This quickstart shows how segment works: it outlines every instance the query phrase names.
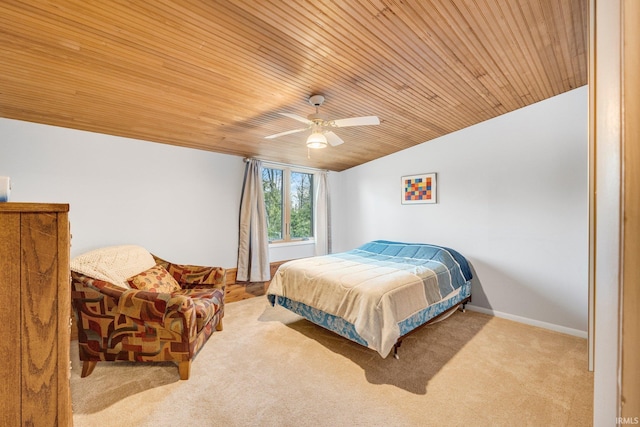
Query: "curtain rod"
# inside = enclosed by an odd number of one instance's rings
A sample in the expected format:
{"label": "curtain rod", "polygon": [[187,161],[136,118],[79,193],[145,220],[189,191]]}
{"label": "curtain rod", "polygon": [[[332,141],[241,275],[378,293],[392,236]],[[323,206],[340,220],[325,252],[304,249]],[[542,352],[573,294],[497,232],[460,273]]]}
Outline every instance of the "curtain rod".
{"label": "curtain rod", "polygon": [[304,169],[322,172],[330,172],[329,170],[316,168],[305,166],[296,165],[280,162],[273,161],[254,158],[249,158],[245,157],[244,159],[243,157],[243,162],[247,163],[250,159],[259,160],[263,162],[263,163],[268,164],[289,167],[299,169]]}

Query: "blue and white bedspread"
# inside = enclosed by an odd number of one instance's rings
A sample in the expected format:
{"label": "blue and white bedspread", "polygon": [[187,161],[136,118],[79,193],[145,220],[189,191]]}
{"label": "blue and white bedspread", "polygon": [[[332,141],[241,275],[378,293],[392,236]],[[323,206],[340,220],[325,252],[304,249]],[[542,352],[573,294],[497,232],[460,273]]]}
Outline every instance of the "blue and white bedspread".
{"label": "blue and white bedspread", "polygon": [[267,294],[272,304],[276,302],[290,309],[293,304],[297,310],[309,309],[315,313],[322,312],[328,314],[333,322],[342,319],[355,329],[352,337],[342,334],[375,350],[383,357],[387,356],[400,336],[470,296],[471,271],[465,258],[454,250],[430,244],[404,243],[378,240],[367,243],[356,249],[341,253],[295,260],[282,264],[271,281]]}

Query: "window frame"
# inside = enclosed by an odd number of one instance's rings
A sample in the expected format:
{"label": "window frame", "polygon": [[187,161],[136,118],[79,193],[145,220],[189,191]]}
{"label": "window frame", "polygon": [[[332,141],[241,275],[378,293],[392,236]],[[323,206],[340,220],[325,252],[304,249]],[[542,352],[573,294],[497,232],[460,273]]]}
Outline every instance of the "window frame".
{"label": "window frame", "polygon": [[[316,188],[316,180],[319,173],[312,169],[290,165],[286,165],[264,162],[263,169],[274,169],[282,171],[282,189],[283,193],[282,202],[282,238],[277,240],[269,240],[269,245],[311,244],[315,242],[315,219],[316,202],[315,198]],[[302,173],[312,175],[312,179],[310,191],[311,203],[311,236],[306,238],[305,237],[293,238],[291,236],[291,172]]]}

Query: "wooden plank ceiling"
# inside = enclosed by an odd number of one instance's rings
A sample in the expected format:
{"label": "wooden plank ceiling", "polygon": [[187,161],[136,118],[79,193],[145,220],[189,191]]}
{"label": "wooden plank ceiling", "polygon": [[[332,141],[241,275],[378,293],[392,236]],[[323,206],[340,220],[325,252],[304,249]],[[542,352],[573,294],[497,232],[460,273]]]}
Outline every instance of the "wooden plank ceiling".
{"label": "wooden plank ceiling", "polygon": [[[194,148],[339,171],[415,145],[587,84],[588,0],[259,0],[105,1],[61,0],[23,1],[3,0],[0,4],[0,116],[10,118]],[[318,92],[327,98],[320,110],[332,119],[372,115],[380,117],[381,125],[343,128],[334,131],[346,142],[340,146],[308,151],[304,144],[308,131],[267,141],[264,136],[305,126],[277,113],[286,112],[306,117],[315,111],[306,100]]]}

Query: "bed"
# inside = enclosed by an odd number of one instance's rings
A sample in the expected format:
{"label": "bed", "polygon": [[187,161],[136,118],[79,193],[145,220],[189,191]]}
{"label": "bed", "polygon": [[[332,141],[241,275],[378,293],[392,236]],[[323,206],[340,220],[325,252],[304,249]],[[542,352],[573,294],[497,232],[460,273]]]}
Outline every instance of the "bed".
{"label": "bed", "polygon": [[267,289],[267,297],[272,306],[279,305],[298,314],[316,324],[376,351],[385,359],[393,350],[395,358],[403,338],[418,327],[444,317],[470,301],[472,272],[467,261],[459,252],[437,245],[376,240],[349,251],[329,255],[293,260],[280,265]]}

